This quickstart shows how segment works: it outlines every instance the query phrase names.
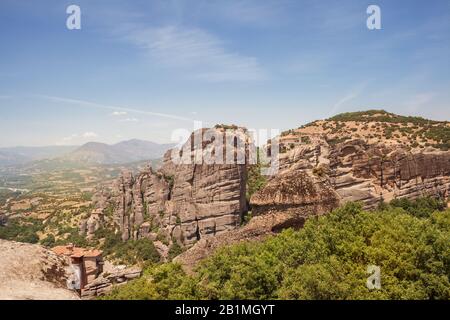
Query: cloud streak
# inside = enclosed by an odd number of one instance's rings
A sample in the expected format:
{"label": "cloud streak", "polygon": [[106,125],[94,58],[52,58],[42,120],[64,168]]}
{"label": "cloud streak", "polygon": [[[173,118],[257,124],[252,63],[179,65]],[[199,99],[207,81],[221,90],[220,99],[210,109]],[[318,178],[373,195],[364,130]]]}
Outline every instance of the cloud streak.
{"label": "cloud streak", "polygon": [[115,112],[129,112],[151,116],[154,116],[190,122],[195,121],[192,119],[178,116],[170,114],[147,111],[138,109],[126,107],[106,105],[88,101],[75,99],[66,98],[54,96],[38,95],[37,97],[56,102],[61,102],[69,104],[75,105],[86,108],[102,109],[107,110],[112,110]]}
{"label": "cloud streak", "polygon": [[346,103],[358,97],[367,85],[366,83],[362,83],[352,90],[346,95],[334,104],[329,113],[327,117],[330,117],[337,114],[338,110]]}
{"label": "cloud streak", "polygon": [[127,112],[123,111],[115,111],[110,115],[115,116],[122,116],[127,115]]}
{"label": "cloud streak", "polygon": [[119,121],[124,122],[137,122],[140,120],[134,117],[131,118],[126,118]]}
{"label": "cloud streak", "polygon": [[156,28],[146,28],[138,30],[128,31],[128,33],[124,38],[146,51],[150,58],[158,64],[171,69],[179,69],[189,72],[193,78],[204,80],[211,82],[236,81],[258,81],[266,79],[266,75],[256,58],[230,52],[225,49],[223,42],[213,35],[201,29],[195,28],[183,28],[175,26],[167,26]]}
{"label": "cloud streak", "polygon": [[74,141],[87,140],[95,138],[99,137],[98,136],[98,134],[94,132],[90,131],[79,134],[73,134],[69,136],[62,138],[62,143],[57,143],[60,144],[66,144],[74,142]]}

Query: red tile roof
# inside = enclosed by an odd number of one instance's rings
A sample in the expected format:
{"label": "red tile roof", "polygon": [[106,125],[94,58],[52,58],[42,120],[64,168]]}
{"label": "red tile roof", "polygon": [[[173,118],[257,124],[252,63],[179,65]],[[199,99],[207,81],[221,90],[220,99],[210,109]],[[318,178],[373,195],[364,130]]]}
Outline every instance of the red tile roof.
{"label": "red tile roof", "polygon": [[68,245],[64,246],[57,246],[52,249],[53,252],[59,255],[63,255],[75,258],[86,257],[97,257],[102,255],[102,251],[98,250],[91,250],[83,248],[76,247],[72,245]]}

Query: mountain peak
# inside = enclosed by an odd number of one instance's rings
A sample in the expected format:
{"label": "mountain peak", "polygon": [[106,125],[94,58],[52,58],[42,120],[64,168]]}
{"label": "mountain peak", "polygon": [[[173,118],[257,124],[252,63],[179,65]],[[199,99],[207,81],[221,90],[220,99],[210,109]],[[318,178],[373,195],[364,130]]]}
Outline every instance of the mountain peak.
{"label": "mountain peak", "polygon": [[172,145],[160,144],[154,142],[136,139],[131,139],[111,145],[98,142],[89,142],[64,157],[66,159],[71,161],[92,163],[109,164],[119,164],[140,161],[157,159],[162,157],[163,155]]}

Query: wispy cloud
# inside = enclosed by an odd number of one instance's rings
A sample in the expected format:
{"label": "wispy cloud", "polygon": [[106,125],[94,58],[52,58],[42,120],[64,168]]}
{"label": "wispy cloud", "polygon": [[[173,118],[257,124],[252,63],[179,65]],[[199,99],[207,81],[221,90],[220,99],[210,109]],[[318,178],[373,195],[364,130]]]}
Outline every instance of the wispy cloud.
{"label": "wispy cloud", "polygon": [[140,120],[134,117],[131,118],[127,118],[119,120],[122,122],[137,122]]}
{"label": "wispy cloud", "polygon": [[169,68],[180,69],[187,72],[195,78],[213,82],[232,81],[256,81],[265,79],[266,75],[256,58],[243,55],[226,50],[224,43],[215,36],[201,29],[195,28],[183,28],[175,26],[168,26],[157,28],[148,28],[130,31],[124,38],[145,50],[146,50],[151,59],[161,65]]}
{"label": "wispy cloud", "polygon": [[115,111],[110,115],[115,116],[122,116],[127,115],[127,112],[123,111]]}
{"label": "wispy cloud", "polygon": [[69,136],[63,137],[61,142],[56,144],[68,144],[75,143],[84,142],[90,139],[93,139],[98,137],[98,134],[94,132],[90,131],[88,131],[83,133],[77,134],[73,134]]}
{"label": "wispy cloud", "polygon": [[267,0],[263,1],[253,0],[237,0],[233,1],[219,1],[221,2],[206,1],[202,4],[202,8],[206,13],[203,18],[210,19],[220,19],[225,20],[234,24],[239,24],[248,27],[268,27],[279,26],[284,23],[287,23],[291,18],[288,14],[290,6],[290,1],[284,1],[280,0],[272,1]]}
{"label": "wispy cloud", "polygon": [[82,134],[81,137],[84,138],[94,138],[99,136],[94,132],[86,132]]}
{"label": "wispy cloud", "polygon": [[367,83],[360,83],[362,84],[358,85],[349,92],[346,95],[336,102],[330,110],[327,117],[333,116],[333,115],[337,114],[339,109],[343,106],[350,101],[354,100],[356,98],[361,94],[365,87],[366,87]]}
{"label": "wispy cloud", "polygon": [[184,121],[192,122],[195,120],[184,117],[174,115],[170,114],[162,113],[147,111],[133,108],[105,105],[89,101],[74,99],[67,98],[54,96],[41,95],[37,95],[37,97],[52,101],[65,103],[75,105],[86,108],[103,109],[117,111],[141,114],[150,116],[154,116]]}
{"label": "wispy cloud", "polygon": [[420,110],[421,108],[429,106],[428,104],[432,101],[435,96],[435,94],[431,92],[425,92],[423,93],[419,93],[414,95],[407,101],[405,105],[409,112],[416,112]]}

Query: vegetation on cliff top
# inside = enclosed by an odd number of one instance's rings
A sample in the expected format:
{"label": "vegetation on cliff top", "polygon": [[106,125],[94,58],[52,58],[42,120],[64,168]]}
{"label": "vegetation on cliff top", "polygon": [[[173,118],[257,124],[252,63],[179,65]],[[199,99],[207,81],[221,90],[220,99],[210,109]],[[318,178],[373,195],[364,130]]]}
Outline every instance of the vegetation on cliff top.
{"label": "vegetation on cliff top", "polygon": [[[103,299],[450,299],[450,210],[443,211],[440,202],[424,201],[417,203],[405,200],[371,212],[362,210],[360,205],[351,203],[325,216],[310,218],[300,231],[287,230],[261,243],[245,243],[223,248],[201,263],[194,276],[186,275],[179,265],[171,263],[154,266],[146,270],[143,277],[116,289]],[[366,272],[369,264],[381,267],[381,290],[369,290],[366,286],[368,276]]]}
{"label": "vegetation on cliff top", "polygon": [[247,201],[250,201],[251,196],[265,186],[267,182],[267,178],[260,173],[264,165],[261,161],[261,154],[262,150],[258,146],[257,151],[257,163],[253,165],[249,165],[248,168],[247,178],[246,195]]}
{"label": "vegetation on cliff top", "polygon": [[[382,138],[399,140],[404,137],[403,143],[410,142],[412,147],[424,147],[431,146],[444,151],[450,150],[450,126],[448,121],[437,121],[415,116],[405,116],[399,115],[382,110],[368,110],[364,111],[342,113],[327,119],[323,127],[331,129],[330,133],[343,133],[347,134],[349,130],[357,133],[359,129],[369,130],[370,134],[369,136]],[[354,122],[366,124],[362,127],[356,127],[346,126],[346,122]],[[320,122],[316,121],[300,127],[303,128],[319,125]],[[373,123],[370,128],[369,123]],[[288,131],[283,134],[290,133]]]}
{"label": "vegetation on cliff top", "polygon": [[361,122],[370,121],[375,121],[391,123],[410,123],[420,125],[446,123],[444,122],[435,121],[415,116],[403,116],[388,112],[384,110],[366,110],[368,111],[349,112],[338,114],[326,120],[331,121],[356,121]]}

